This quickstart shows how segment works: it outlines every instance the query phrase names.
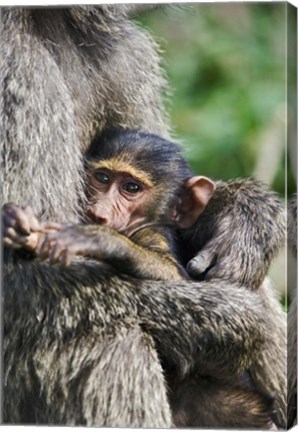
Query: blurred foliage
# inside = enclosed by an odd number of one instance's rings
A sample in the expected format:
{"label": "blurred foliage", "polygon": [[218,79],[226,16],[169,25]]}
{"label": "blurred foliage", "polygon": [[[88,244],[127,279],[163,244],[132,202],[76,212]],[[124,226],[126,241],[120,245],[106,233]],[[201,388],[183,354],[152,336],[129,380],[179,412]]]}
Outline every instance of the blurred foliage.
{"label": "blurred foliage", "polygon": [[[286,92],[286,3],[204,3],[178,6],[164,6],[148,12],[136,21],[154,37],[160,47],[163,60],[163,66],[169,78],[170,96],[167,106],[177,139],[185,145],[187,157],[195,172],[219,179],[226,179],[253,175],[262,144],[262,138],[275,120],[277,111],[285,110]],[[285,189],[285,157],[280,157],[279,165],[274,171],[270,182],[272,187],[283,196]],[[288,193],[292,193],[295,187],[293,177],[289,175]],[[277,149],[273,143],[271,153],[284,151],[284,143],[280,143]],[[279,128],[284,128],[282,121]]]}

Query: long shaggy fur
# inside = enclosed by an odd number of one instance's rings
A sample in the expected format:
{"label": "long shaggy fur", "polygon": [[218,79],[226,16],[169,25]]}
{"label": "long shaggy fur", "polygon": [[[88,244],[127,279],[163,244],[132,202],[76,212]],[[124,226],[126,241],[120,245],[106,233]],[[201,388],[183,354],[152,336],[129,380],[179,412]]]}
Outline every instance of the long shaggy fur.
{"label": "long shaggy fur", "polygon": [[[61,221],[67,216],[68,222],[74,219],[78,212],[78,202],[83,200],[82,169],[82,154],[89,146],[93,137],[108,126],[135,127],[168,136],[168,127],[161,97],[167,91],[156,45],[151,37],[139,29],[127,19],[128,6],[118,6],[76,7],[64,9],[31,9],[11,8],[2,10],[1,52],[1,116],[3,135],[2,158],[3,202],[16,202],[21,205],[30,204],[45,220],[51,218]],[[16,181],[19,172],[23,181]]]}
{"label": "long shaggy fur", "polygon": [[[139,282],[130,278],[114,276],[110,270],[94,263],[76,264],[65,270],[33,262],[10,269],[5,278],[5,306],[11,313],[4,316],[5,345],[4,350],[4,422],[101,426],[170,427],[171,419],[161,367],[154,348],[161,354],[163,363],[175,367],[181,379],[192,371],[197,370],[220,377],[243,372],[258,354],[263,344],[267,318],[262,305],[255,294],[241,288],[229,287],[225,284],[191,284],[184,282],[178,284]],[[19,290],[20,276],[24,282]]]}

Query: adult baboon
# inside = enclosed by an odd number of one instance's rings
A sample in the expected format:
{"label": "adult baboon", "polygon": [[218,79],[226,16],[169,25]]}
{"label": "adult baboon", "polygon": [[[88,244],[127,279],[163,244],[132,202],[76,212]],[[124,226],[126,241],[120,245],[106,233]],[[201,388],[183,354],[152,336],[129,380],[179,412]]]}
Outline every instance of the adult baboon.
{"label": "adult baboon", "polygon": [[[265,331],[259,302],[253,293],[226,287],[221,283],[171,287],[164,285],[136,284],[112,274],[102,266],[89,263],[77,263],[69,270],[53,269],[30,259],[7,253],[5,259],[4,314],[5,422],[32,422],[122,426],[169,427],[171,419],[161,367],[154,348],[155,343],[164,367],[185,372],[190,364],[219,376],[247,368],[253,355],[259,351],[257,340],[262,341]],[[166,87],[155,42],[130,21],[130,14],[135,12],[136,6],[117,5],[54,9],[6,8],[1,10],[1,87],[3,91],[1,101],[3,201],[31,205],[42,220],[76,221],[84,199],[82,159],[93,138],[107,126],[136,127],[168,136],[169,129],[162,102],[162,95]],[[278,226],[279,208],[268,229],[266,217],[258,235],[261,250],[249,250],[249,266],[246,261],[238,273],[239,263],[228,259],[232,249],[227,247],[224,259],[228,261],[231,274],[235,265],[240,282],[247,273],[254,277],[263,266],[263,256],[260,252],[275,250],[280,241]],[[227,238],[205,228],[206,239],[225,245]],[[233,244],[233,253],[245,256],[245,244]],[[250,231],[251,221],[244,219],[240,228],[243,233]],[[232,192],[232,196],[241,197],[242,189]],[[229,344],[236,332],[238,336],[234,346]],[[197,353],[192,341],[197,340]]]}

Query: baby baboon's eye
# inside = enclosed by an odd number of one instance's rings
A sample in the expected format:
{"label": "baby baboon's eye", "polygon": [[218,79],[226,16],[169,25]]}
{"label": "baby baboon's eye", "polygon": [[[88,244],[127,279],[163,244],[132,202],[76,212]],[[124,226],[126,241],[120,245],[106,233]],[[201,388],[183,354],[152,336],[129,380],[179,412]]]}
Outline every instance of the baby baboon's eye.
{"label": "baby baboon's eye", "polygon": [[104,172],[100,171],[95,171],[94,175],[96,180],[101,183],[104,184],[108,184],[110,182],[110,178],[109,175]]}
{"label": "baby baboon's eye", "polygon": [[141,187],[138,183],[130,182],[128,182],[123,185],[123,189],[127,192],[133,194],[135,194],[141,191],[142,190]]}

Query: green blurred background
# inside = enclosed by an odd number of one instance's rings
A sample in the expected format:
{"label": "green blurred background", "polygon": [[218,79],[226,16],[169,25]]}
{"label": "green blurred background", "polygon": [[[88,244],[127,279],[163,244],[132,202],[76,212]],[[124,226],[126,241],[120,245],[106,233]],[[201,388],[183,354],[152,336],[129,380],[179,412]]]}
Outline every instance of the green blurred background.
{"label": "green blurred background", "polygon": [[[289,27],[287,3],[202,3],[201,4],[173,5],[147,11],[142,17],[137,19],[137,23],[151,34],[161,49],[162,65],[168,76],[170,91],[170,96],[167,101],[167,107],[174,130],[174,135],[185,147],[187,157],[195,173],[225,180],[240,177],[253,176],[263,181],[279,194],[282,199],[291,195],[296,189],[290,163],[287,174],[285,155],[287,118],[287,78],[291,75],[293,82],[297,81],[294,58],[287,64],[287,59],[290,55],[287,38],[292,31],[292,37],[296,38],[295,26]],[[285,249],[270,268],[270,274],[284,301],[286,296],[286,268]],[[295,139],[295,130],[291,139]]]}
{"label": "green blurred background", "polygon": [[[163,60],[163,66],[168,76],[171,94],[167,104],[167,108],[177,138],[185,145],[187,157],[195,172],[223,180],[253,175],[267,183],[283,197],[285,190],[285,153],[286,49],[286,3],[203,3],[177,6],[168,6],[148,12],[136,22],[146,28],[160,46]],[[290,175],[287,193],[291,194],[295,188],[294,178]]]}

